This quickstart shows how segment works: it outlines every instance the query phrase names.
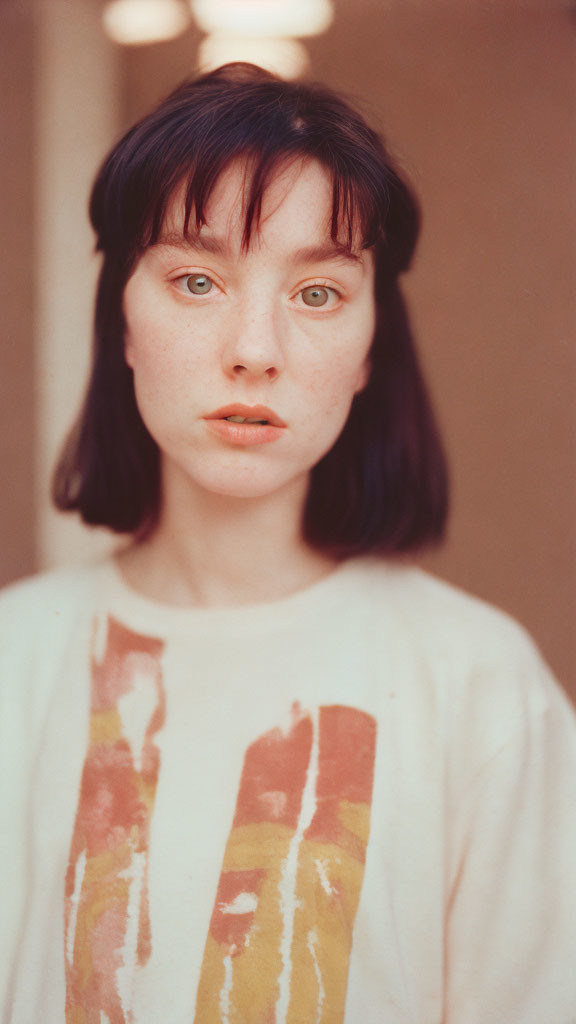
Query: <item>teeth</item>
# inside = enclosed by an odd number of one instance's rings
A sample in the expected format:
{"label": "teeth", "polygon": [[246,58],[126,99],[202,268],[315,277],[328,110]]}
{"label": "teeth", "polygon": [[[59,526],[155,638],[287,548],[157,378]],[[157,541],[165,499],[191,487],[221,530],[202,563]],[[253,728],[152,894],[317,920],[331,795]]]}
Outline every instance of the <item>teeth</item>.
{"label": "teeth", "polygon": [[247,418],[240,416],[236,416],[234,415],[226,417],[227,421],[237,423],[252,423],[265,424],[269,421],[263,419],[255,418]]}

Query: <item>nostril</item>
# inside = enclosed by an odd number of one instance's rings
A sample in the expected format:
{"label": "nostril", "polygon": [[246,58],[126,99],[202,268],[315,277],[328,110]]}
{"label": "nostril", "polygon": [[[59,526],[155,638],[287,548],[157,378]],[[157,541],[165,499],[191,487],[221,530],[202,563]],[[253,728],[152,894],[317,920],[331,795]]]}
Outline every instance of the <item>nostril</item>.
{"label": "nostril", "polygon": [[257,369],[256,367],[250,368],[243,364],[235,364],[232,368],[232,373],[238,376],[242,376],[249,372],[257,374],[263,373],[270,381],[274,381],[278,377],[279,373],[278,369],[274,365],[265,369],[261,368]]}

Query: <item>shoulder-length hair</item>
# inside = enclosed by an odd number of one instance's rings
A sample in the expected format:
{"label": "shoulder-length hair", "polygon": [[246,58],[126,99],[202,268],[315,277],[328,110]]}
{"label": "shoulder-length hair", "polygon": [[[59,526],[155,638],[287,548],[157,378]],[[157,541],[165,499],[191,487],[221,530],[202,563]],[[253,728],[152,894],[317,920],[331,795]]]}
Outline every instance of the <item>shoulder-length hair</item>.
{"label": "shoulder-length hair", "polygon": [[419,208],[411,189],[396,168],[382,139],[340,95],[319,84],[286,82],[255,66],[236,62],[181,85],[157,109],[134,126],[112,150],[97,175],[90,202],[90,216],[103,257],[96,302],[93,366],[84,405],[57,465],[54,480],[54,501],[60,510],[77,510],[86,523],[143,536],[155,528],[161,505],[160,452],[140,417],[135,398],[132,373],[124,358],[123,290],[142,252],[159,239],[168,203],[178,188],[186,188],[184,235],[193,219],[197,231],[204,222],[207,203],[219,177],[233,160],[244,159],[250,167],[243,244],[248,249],[252,230],[258,226],[264,193],[275,169],[288,158],[314,158],[329,172],[333,187],[331,237],[351,250],[359,238],[374,251],[377,321],[371,352],[371,376],[365,389],[355,396],[347,423],[333,447],[312,470],[302,524],[303,535],[312,546],[339,558],[370,552],[389,554],[411,551],[439,541],[444,533],[448,501],[447,470],[441,442],[419,365],[398,277],[409,267],[419,231]]}

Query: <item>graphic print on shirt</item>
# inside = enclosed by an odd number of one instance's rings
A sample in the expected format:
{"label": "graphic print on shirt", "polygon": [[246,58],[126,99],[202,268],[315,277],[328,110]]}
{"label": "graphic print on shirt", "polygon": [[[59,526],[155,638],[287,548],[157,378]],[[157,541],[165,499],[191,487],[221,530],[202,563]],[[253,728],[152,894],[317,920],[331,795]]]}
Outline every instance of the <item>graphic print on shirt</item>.
{"label": "graphic print on shirt", "polygon": [[377,726],[372,716],[349,706],[324,706],[308,714],[295,705],[289,730],[274,729],[257,739],[246,752],[233,823],[226,848],[206,945],[197,996],[195,1024],[337,1024],[344,1018],[353,927],[362,884],[369,833]]}
{"label": "graphic print on shirt", "polygon": [[165,699],[160,660],[164,645],[160,641],[131,632],[111,618],[99,624],[104,631],[103,654],[93,653],[89,746],[84,766],[65,889],[66,1024],[123,1024],[130,1020],[135,971],[150,957],[151,943],[147,885],[149,833],[161,758],[153,738],[165,721]]}

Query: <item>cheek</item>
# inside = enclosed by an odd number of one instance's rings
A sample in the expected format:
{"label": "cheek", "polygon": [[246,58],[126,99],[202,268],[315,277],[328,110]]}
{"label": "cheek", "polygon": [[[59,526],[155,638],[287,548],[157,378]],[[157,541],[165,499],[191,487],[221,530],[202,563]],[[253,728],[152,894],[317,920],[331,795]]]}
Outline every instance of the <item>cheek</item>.
{"label": "cheek", "polygon": [[332,365],[330,369],[320,368],[310,376],[305,418],[308,433],[312,432],[321,448],[327,450],[334,442],[346,422],[355,393],[358,389],[359,369],[357,362],[342,361]]}
{"label": "cheek", "polygon": [[362,390],[367,384],[370,372],[369,355],[372,339],[372,333],[364,330],[361,335],[350,337],[315,367],[310,379],[314,393],[319,396],[322,402],[337,406],[350,401],[358,391]]}
{"label": "cheek", "polygon": [[191,347],[185,345],[186,337],[181,325],[174,318],[162,295],[147,278],[145,269],[139,268],[125,287],[123,307],[125,324],[124,345],[125,362],[141,377],[154,374],[162,374],[170,372],[184,358],[186,347],[190,355]]}
{"label": "cheek", "polygon": [[144,381],[180,380],[183,384],[189,373],[194,373],[200,359],[198,346],[190,344],[190,337],[175,325],[171,325],[164,320],[161,324],[143,316],[134,318],[127,324],[124,344],[125,360],[134,372],[135,378]]}
{"label": "cheek", "polygon": [[193,394],[193,383],[200,373],[190,348],[185,348],[175,336],[140,331],[137,335],[128,333],[126,344],[126,360],[132,369],[136,403],[143,421],[154,438],[161,447],[185,422],[190,410]]}

